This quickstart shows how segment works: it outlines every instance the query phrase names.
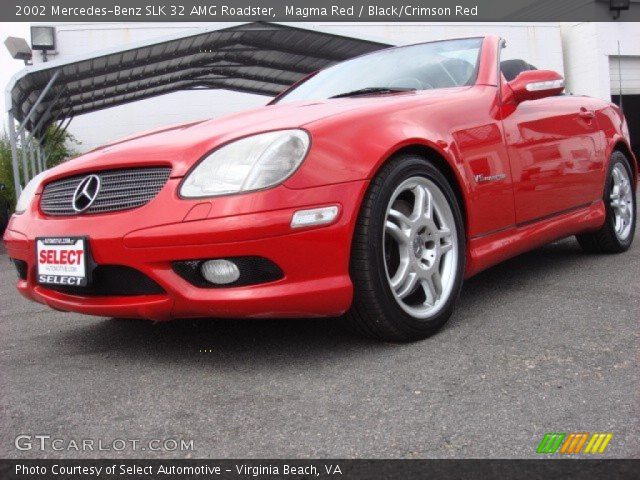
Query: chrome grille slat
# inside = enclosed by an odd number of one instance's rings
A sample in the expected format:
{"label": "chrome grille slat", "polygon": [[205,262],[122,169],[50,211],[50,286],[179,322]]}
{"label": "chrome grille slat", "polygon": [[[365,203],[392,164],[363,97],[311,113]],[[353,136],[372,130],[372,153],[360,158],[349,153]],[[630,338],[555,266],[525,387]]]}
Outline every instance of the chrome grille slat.
{"label": "chrome grille slat", "polygon": [[[103,186],[101,189],[101,193],[127,192],[128,192],[132,189],[128,186],[106,187]],[[158,181],[153,183],[149,182],[145,182],[143,185],[148,188],[159,187],[161,188],[164,185],[165,181]]]}
{"label": "chrome grille slat", "polygon": [[112,177],[104,178],[103,181],[105,184],[114,183],[133,183],[143,181],[160,180],[164,179],[164,176],[152,176],[146,177],[142,179],[139,177],[129,176],[119,178],[117,177]]}
{"label": "chrome grille slat", "polygon": [[53,184],[52,184],[55,188],[52,187],[53,190],[63,190],[67,188],[71,185],[77,182],[76,178],[69,180],[62,180]]}
{"label": "chrome grille slat", "polygon": [[167,167],[151,167],[149,168],[136,168],[87,173],[61,179],[50,183],[45,186],[41,197],[40,205],[43,212],[48,215],[57,216],[65,216],[78,215],[72,204],[75,191],[82,180],[89,175],[94,174],[100,178],[101,188],[93,204],[82,214],[103,213],[124,210],[141,207],[157,196],[168,180],[171,170]]}
{"label": "chrome grille slat", "polygon": [[54,201],[52,200],[58,201],[55,199],[62,198],[72,198],[74,192],[72,191],[63,191],[59,192],[53,192],[55,193],[48,192],[47,199],[49,201]]}
{"label": "chrome grille slat", "polygon": [[52,188],[48,191],[51,193],[66,192],[70,190],[71,188],[71,193],[73,193],[73,191],[79,182],[80,181],[73,181],[75,182],[71,182],[64,186],[57,187],[57,184],[56,187],[58,188]]}

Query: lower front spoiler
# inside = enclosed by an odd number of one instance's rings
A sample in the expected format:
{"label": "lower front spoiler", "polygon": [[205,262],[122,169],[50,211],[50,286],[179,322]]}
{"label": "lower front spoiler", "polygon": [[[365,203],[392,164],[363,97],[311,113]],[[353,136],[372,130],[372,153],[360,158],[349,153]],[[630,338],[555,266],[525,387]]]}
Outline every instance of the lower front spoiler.
{"label": "lower front spoiler", "polygon": [[38,286],[30,288],[27,281],[20,280],[17,285],[18,291],[26,298],[46,305],[56,310],[69,312],[73,312],[96,316],[122,318],[143,318],[157,321],[170,320],[174,302],[172,298],[165,295],[152,295],[125,297],[79,297],[61,293]]}
{"label": "lower front spoiler", "polygon": [[300,318],[337,316],[345,312],[352,300],[353,288],[349,276],[339,276],[310,281],[298,284],[275,284],[231,289],[202,290],[188,287],[177,296],[168,294],[156,295],[105,297],[81,297],[58,292],[39,286],[29,287],[26,281],[20,280],[17,286],[19,291],[24,297],[47,305],[56,310],[103,317],[147,319],[157,321],[165,321],[181,318]]}

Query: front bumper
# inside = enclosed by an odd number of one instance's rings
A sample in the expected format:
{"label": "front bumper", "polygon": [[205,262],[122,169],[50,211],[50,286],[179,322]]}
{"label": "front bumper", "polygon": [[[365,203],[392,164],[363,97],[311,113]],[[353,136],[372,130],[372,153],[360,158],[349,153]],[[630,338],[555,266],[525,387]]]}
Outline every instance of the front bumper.
{"label": "front bumper", "polygon": [[[197,201],[179,199],[175,193],[179,179],[170,179],[158,196],[145,206],[129,211],[73,217],[47,217],[40,212],[37,200],[25,214],[13,216],[4,237],[8,253],[11,258],[27,262],[27,279],[18,281],[17,288],[23,296],[59,310],[100,316],[165,320],[176,318],[214,317],[229,318],[337,316],[345,312],[351,304],[353,289],[349,274],[350,245],[359,205],[367,184],[362,181],[298,190],[282,186],[262,192]],[[136,269],[156,282],[165,290],[164,294],[126,296],[85,296],[58,292],[35,283],[35,238],[43,236],[82,236],[88,236],[93,260],[99,265],[119,265]],[[285,277],[272,282],[240,287],[198,288],[172,271],[172,261],[231,257],[258,256],[269,259],[281,268]],[[331,225],[299,229],[290,228],[291,216],[297,210],[338,204],[340,211],[338,218]]]}

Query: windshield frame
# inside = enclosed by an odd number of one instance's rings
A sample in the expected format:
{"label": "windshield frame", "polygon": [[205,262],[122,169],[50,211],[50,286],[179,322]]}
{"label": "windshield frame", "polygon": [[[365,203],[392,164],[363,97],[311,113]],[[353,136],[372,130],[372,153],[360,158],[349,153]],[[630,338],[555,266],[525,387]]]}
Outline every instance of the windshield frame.
{"label": "windshield frame", "polygon": [[[422,45],[465,40],[481,40],[478,52],[473,75],[470,78],[466,85],[462,85],[455,87],[447,87],[425,90],[416,90],[416,92],[439,90],[446,88],[459,88],[472,86],[477,84],[477,82],[483,56],[483,51],[485,44],[486,36],[479,36],[463,37],[414,43],[415,44],[392,46],[363,54],[333,64],[327,67],[310,73],[281,92],[265,105],[276,105],[282,99],[290,93],[314,77],[319,73],[340,64],[384,52]],[[305,100],[297,100],[300,101],[310,101],[315,100],[310,98]],[[328,100],[328,98],[323,99],[314,99],[317,100]],[[355,97],[340,97],[343,98],[357,98]]]}

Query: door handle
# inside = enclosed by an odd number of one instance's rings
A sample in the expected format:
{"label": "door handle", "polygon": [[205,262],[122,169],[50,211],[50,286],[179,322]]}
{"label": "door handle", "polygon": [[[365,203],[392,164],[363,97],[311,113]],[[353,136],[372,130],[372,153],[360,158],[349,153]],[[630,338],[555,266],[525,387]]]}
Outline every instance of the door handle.
{"label": "door handle", "polygon": [[579,115],[582,118],[588,120],[595,118],[595,112],[582,107],[580,110]]}

